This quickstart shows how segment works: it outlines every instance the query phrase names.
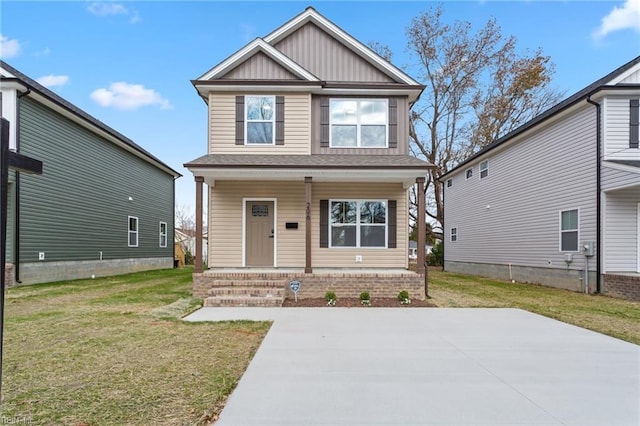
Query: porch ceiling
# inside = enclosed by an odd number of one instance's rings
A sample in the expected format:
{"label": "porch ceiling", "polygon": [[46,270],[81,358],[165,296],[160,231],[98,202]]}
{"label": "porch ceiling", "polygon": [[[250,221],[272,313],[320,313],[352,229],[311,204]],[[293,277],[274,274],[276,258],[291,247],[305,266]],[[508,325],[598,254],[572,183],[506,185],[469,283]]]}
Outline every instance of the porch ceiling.
{"label": "porch ceiling", "polygon": [[310,177],[317,182],[400,182],[406,187],[412,185],[418,177],[424,177],[432,165],[419,159],[407,156],[351,155],[206,155],[184,165],[196,176],[203,176],[208,185],[213,186],[216,180],[240,180],[253,181],[257,180],[304,181],[304,177]]}

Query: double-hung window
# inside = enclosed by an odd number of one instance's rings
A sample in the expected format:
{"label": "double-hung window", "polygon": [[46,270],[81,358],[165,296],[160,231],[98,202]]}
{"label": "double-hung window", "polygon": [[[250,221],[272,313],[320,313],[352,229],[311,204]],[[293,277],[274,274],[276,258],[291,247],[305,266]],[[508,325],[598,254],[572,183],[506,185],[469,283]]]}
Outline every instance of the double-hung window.
{"label": "double-hung window", "polygon": [[128,216],[128,247],[138,247],[138,217]]}
{"label": "double-hung window", "polygon": [[245,96],[245,106],[246,144],[263,145],[271,145],[275,144],[275,96]]}
{"label": "double-hung window", "polygon": [[386,148],[388,144],[388,101],[384,99],[330,99],[330,147],[341,148]]}
{"label": "double-hung window", "polygon": [[159,247],[164,248],[168,247],[167,246],[167,223],[165,222],[160,222],[159,225]]}
{"label": "double-hung window", "polygon": [[577,252],[578,248],[579,232],[578,233],[579,221],[579,212],[578,209],[560,211],[560,252]]}
{"label": "double-hung window", "polygon": [[488,160],[486,160],[481,162],[479,167],[480,173],[480,179],[483,179],[487,177],[488,175],[489,168],[488,165]]}
{"label": "double-hung window", "polygon": [[450,233],[450,241],[452,242],[456,242],[457,240],[457,228],[451,228]]}
{"label": "double-hung window", "polygon": [[387,247],[387,201],[379,201],[332,200],[330,204],[330,247]]}

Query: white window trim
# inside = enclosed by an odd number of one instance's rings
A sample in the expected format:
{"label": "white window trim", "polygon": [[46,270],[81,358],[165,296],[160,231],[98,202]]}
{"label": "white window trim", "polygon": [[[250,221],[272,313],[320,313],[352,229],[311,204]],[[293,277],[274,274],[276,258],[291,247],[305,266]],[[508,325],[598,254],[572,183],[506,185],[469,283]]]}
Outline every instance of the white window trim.
{"label": "white window trim", "polygon": [[[388,219],[389,200],[383,199],[329,199],[328,226],[328,232],[329,248],[336,249],[367,249],[379,250],[388,248],[388,231],[389,217]],[[360,212],[359,203],[363,202],[381,202],[385,204],[385,243],[382,247],[360,246],[360,225],[371,226],[371,225],[381,227],[381,224],[360,224]],[[356,223],[347,225],[356,227],[356,246],[333,246],[332,235],[331,206],[333,202],[354,202],[358,203],[356,214]]]}
{"label": "white window trim", "polygon": [[[128,241],[128,247],[138,247],[139,245],[139,221],[138,217],[134,216],[128,216],[127,225],[128,231],[127,235]],[[131,219],[135,219],[136,228],[134,232],[130,229],[130,225]],[[131,237],[132,233],[136,235],[136,244],[134,245],[131,244]]]}
{"label": "white window trim", "polygon": [[[559,219],[558,228],[559,234],[558,248],[560,253],[580,253],[580,208],[577,207],[573,208],[564,209],[559,211]],[[562,213],[571,211],[576,210],[578,215],[577,220],[577,230],[562,230]],[[577,231],[577,250],[574,251],[570,250],[562,250],[562,236],[563,232],[574,232]]]}
{"label": "white window trim", "polygon": [[[457,242],[458,238],[458,232],[457,227],[453,227],[451,228],[450,229],[450,242]],[[454,234],[455,236],[455,241],[453,238]],[[455,233],[453,232],[455,229]]]}
{"label": "white window trim", "polygon": [[[467,168],[464,173],[465,173],[465,179],[467,180],[472,178],[473,176],[473,168]],[[471,171],[471,176],[468,175],[468,172]]]}
{"label": "white window trim", "polygon": [[[388,98],[346,98],[337,97],[329,99],[329,147],[337,149],[384,149],[389,147],[389,102]],[[361,133],[360,112],[359,104],[363,101],[385,101],[385,146],[373,147],[361,147]],[[358,102],[358,106],[356,128],[356,146],[333,146],[332,129],[333,125],[331,111],[331,102],[335,100],[341,101],[345,100]]]}
{"label": "white window trim", "polygon": [[[487,178],[489,175],[489,164],[488,160],[483,160],[485,161],[480,162],[479,167],[479,179],[481,180]],[[486,169],[485,167],[486,175],[487,176],[482,176],[483,169],[481,165],[486,164]]]}
{"label": "white window trim", "polygon": [[446,183],[446,187],[452,187],[453,184],[452,179],[453,178],[448,178],[450,179],[447,179]]}
{"label": "white window trim", "polygon": [[[159,247],[162,248],[166,248],[167,246],[167,239],[168,229],[167,224],[168,223],[160,221],[162,222],[159,222]],[[164,224],[165,230],[164,235],[162,232],[162,227]],[[162,239],[163,235],[164,237],[164,244],[163,246]]]}
{"label": "white window trim", "polygon": [[[245,145],[256,146],[271,146],[275,145],[276,133],[276,95],[267,95],[253,94],[251,95],[245,95],[244,104],[244,139]],[[248,98],[252,97],[265,98],[271,98],[273,102],[273,107],[274,109],[271,120],[248,120]],[[247,130],[249,122],[256,123],[272,123],[272,139],[271,143],[261,144],[263,143],[253,143],[249,142],[248,138],[248,134]]]}
{"label": "white window trim", "polygon": [[274,252],[273,267],[277,268],[278,250],[278,233],[277,198],[242,198],[242,267],[246,267],[246,234],[247,202],[258,201],[270,201],[274,203],[273,221],[274,227],[274,240],[273,238]]}

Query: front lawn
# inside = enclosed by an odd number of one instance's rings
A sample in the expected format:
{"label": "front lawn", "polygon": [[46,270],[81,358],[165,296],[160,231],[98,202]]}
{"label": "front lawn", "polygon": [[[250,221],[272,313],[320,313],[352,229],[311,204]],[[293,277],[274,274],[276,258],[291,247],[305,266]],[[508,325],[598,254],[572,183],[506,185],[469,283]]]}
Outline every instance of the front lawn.
{"label": "front lawn", "polygon": [[270,326],[265,322],[184,323],[177,318],[198,307],[199,300],[190,298],[191,269],[182,268],[87,280],[18,287],[7,290],[6,303],[1,418],[39,425],[166,425],[203,424],[216,416],[243,373]]}
{"label": "front lawn", "polygon": [[529,284],[513,283],[472,276],[450,273],[429,269],[429,295],[433,298],[429,301],[440,307],[500,307],[519,308],[592,330],[640,345],[640,303],[603,296],[587,295],[570,291]]}

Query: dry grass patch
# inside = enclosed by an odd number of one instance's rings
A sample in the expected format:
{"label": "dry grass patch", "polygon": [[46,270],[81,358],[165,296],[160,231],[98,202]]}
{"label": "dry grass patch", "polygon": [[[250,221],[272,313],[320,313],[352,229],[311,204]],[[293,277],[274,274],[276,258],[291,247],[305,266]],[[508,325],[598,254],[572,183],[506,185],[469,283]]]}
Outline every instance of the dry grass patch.
{"label": "dry grass patch", "polygon": [[14,288],[7,291],[2,416],[29,419],[35,424],[50,425],[167,425],[204,424],[217,415],[226,398],[235,386],[269,328],[268,322],[185,323],[177,319],[199,306],[200,301],[190,297],[191,269],[148,272],[110,278]]}
{"label": "dry grass patch", "polygon": [[640,345],[640,302],[629,301],[598,295],[587,295],[570,291],[529,284],[513,283],[472,276],[429,270],[429,294],[432,298],[430,301],[440,307],[501,307],[518,308],[526,310],[628,341]]}

